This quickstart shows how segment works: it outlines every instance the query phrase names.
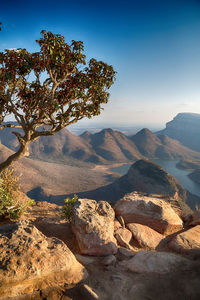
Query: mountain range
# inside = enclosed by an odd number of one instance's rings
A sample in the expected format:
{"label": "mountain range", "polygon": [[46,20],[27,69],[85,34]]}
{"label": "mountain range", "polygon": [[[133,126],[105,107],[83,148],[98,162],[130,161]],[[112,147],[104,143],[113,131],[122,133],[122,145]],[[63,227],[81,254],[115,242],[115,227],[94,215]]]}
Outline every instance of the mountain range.
{"label": "mountain range", "polygon": [[[128,162],[132,162],[142,158],[171,160],[176,159],[200,159],[200,153],[189,148],[183,145],[178,141],[161,133],[156,134],[145,128],[141,130],[136,134],[132,136],[125,136],[122,132],[110,129],[104,129],[97,133],[93,134],[87,131],[79,136],[73,134],[65,128],[54,136],[46,137],[41,137],[30,145],[30,157],[46,161],[62,163],[68,164],[70,160],[96,164],[104,164]],[[0,132],[0,137],[1,143],[15,152],[18,146],[16,138],[12,133],[11,135],[12,129],[9,128]]]}

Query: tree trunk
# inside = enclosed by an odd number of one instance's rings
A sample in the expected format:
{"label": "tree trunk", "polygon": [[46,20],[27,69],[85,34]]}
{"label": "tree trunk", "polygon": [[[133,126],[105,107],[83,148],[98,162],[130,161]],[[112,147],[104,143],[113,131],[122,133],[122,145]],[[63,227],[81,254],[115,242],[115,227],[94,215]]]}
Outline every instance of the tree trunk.
{"label": "tree trunk", "polygon": [[19,150],[15,153],[9,156],[4,162],[0,163],[0,173],[10,166],[13,162],[18,160],[23,157],[26,156],[27,153],[29,148],[29,142],[27,142],[25,143],[20,145],[20,146]]}

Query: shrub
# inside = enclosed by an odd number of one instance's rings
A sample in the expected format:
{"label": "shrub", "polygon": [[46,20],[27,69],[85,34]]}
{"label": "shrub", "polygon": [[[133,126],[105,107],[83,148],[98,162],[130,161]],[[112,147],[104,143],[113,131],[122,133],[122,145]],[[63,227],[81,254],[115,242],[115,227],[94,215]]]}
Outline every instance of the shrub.
{"label": "shrub", "polygon": [[14,168],[8,168],[1,172],[0,177],[0,216],[4,218],[8,218],[11,220],[18,219],[28,206],[35,204],[34,200],[26,201],[22,201],[19,197],[20,186],[19,181],[19,176],[15,175],[15,171]]}
{"label": "shrub", "polygon": [[72,218],[72,214],[73,206],[77,200],[78,198],[77,194],[76,196],[75,194],[73,198],[67,197],[64,201],[64,207],[62,209],[62,213],[63,219],[64,217],[67,221],[71,222]]}

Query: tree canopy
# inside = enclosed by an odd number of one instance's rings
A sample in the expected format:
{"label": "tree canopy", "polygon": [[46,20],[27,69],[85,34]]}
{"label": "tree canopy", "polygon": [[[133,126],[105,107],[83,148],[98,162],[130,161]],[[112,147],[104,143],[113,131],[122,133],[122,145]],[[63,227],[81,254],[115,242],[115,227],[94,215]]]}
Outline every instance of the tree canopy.
{"label": "tree canopy", "polygon": [[[42,30],[40,39],[36,41],[40,47],[40,51],[31,53],[24,49],[7,49],[0,53],[0,131],[8,127],[19,128],[23,131],[17,132],[13,131],[17,138],[20,146],[18,151],[9,157],[4,162],[0,163],[0,171],[6,168],[14,161],[26,155],[30,143],[41,136],[46,136],[53,135],[65,127],[78,121],[85,117],[90,118],[93,116],[100,114],[102,104],[107,103],[109,96],[108,90],[114,82],[116,73],[112,66],[92,58],[86,64],[86,59],[83,42],[72,40],[71,44],[66,44],[63,35],[55,34]],[[7,115],[12,115],[15,119],[17,123],[9,122],[5,122]]]}

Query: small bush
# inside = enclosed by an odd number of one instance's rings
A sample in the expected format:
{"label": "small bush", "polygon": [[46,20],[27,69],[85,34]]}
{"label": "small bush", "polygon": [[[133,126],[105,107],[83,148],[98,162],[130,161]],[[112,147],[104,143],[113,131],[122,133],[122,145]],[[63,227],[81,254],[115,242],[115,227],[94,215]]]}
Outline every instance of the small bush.
{"label": "small bush", "polygon": [[77,201],[78,197],[79,196],[75,195],[74,196],[73,198],[67,197],[64,201],[64,207],[62,209],[62,217],[66,219],[67,221],[71,222],[72,218],[72,211],[74,203]]}
{"label": "small bush", "polygon": [[6,168],[0,175],[0,216],[4,218],[9,218],[10,220],[14,220],[19,218],[28,206],[32,205],[36,202],[32,202],[35,200],[25,201],[27,202],[23,201],[19,198],[18,192],[20,191],[19,176],[15,175],[15,170],[12,168]]}

